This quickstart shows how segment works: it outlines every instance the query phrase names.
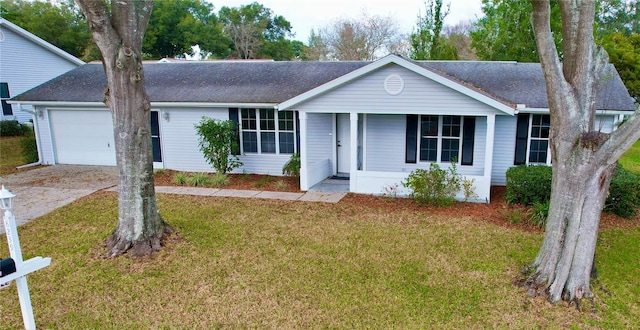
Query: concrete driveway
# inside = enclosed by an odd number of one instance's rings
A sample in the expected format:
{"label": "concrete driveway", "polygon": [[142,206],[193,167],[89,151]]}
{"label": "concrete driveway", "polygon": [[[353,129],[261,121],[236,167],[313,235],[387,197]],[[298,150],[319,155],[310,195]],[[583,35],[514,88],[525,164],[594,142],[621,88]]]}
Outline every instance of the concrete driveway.
{"label": "concrete driveway", "polygon": [[[14,201],[13,211],[18,226],[70,203],[81,197],[89,195],[97,191],[118,185],[118,172],[116,167],[102,166],[57,165],[55,166],[48,166],[0,177],[0,183],[17,196]],[[4,225],[0,220],[0,233],[4,233]]]}

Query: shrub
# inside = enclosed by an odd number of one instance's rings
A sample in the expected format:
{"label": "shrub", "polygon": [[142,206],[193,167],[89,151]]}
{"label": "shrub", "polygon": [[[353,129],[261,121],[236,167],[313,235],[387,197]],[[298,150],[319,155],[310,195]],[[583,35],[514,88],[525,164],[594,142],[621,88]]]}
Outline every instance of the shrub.
{"label": "shrub", "polygon": [[217,173],[225,174],[242,165],[237,156],[232,154],[234,150],[237,150],[236,134],[234,130],[234,123],[228,120],[224,121],[203,117],[199,124],[195,125],[199,138],[199,147],[208,163],[215,169]]}
{"label": "shrub", "polygon": [[154,172],[155,175],[164,175],[166,172],[166,170],[162,168],[158,168],[160,169],[155,169]]}
{"label": "shrub", "polygon": [[276,181],[276,190],[284,190],[288,189],[289,186],[288,183],[283,180],[280,180]]}
{"label": "shrub", "polygon": [[619,164],[616,172],[613,177],[610,185],[609,192],[605,205],[605,211],[611,212],[623,217],[629,218],[635,216],[637,213],[637,208],[640,207],[640,174],[635,173],[625,169]]}
{"label": "shrub", "polygon": [[176,173],[174,177],[174,182],[177,184],[184,184],[187,182],[187,178],[188,178],[186,174],[182,172],[178,172],[180,173]]}
{"label": "shrub", "polygon": [[207,173],[194,173],[186,179],[186,183],[192,186],[202,187],[209,186],[211,183],[211,179]]}
{"label": "shrub", "polygon": [[225,186],[229,184],[229,178],[227,174],[217,173],[216,172],[211,180],[211,185],[215,186],[216,187],[221,187]]}
{"label": "shrub", "polygon": [[284,166],[282,170],[282,173],[288,176],[293,176],[298,177],[300,174],[301,163],[300,158],[300,154],[298,153],[294,153],[289,160]]}
{"label": "shrub", "polygon": [[507,182],[506,183],[505,200],[510,204],[534,205],[536,203],[543,203],[550,200],[552,173],[552,169],[550,166],[538,165],[520,165],[515,167],[510,168],[506,173]]}
{"label": "shrub", "polygon": [[455,195],[460,190],[462,182],[462,176],[458,174],[456,165],[453,162],[448,170],[440,168],[437,163],[431,163],[429,169],[418,169],[411,172],[407,178],[402,182],[403,186],[411,190],[410,197],[419,202],[440,206],[444,206],[451,205],[455,200]]}
{"label": "shrub", "polygon": [[262,188],[268,184],[274,181],[274,178],[270,176],[263,176],[253,185],[257,188]]}
{"label": "shrub", "polygon": [[38,161],[38,153],[36,141],[35,137],[31,136],[27,136],[20,138],[21,151],[21,155],[24,162],[28,164],[33,163]]}
{"label": "shrub", "polygon": [[546,221],[548,217],[549,211],[550,201],[539,203],[534,203],[531,209],[531,215],[527,221],[532,224],[537,226],[541,228],[546,225]]}
{"label": "shrub", "polygon": [[22,136],[27,135],[33,130],[27,125],[22,125],[17,122],[19,121],[9,120],[2,120],[0,123],[0,136]]}

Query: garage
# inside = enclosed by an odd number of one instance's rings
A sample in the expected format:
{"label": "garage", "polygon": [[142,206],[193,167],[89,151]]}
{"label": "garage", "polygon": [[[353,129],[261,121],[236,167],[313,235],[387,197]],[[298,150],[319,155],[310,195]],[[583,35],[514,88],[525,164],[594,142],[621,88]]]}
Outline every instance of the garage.
{"label": "garage", "polygon": [[96,165],[116,165],[116,158],[113,131],[112,117],[110,111],[100,110],[49,110],[49,118],[52,137],[55,137],[53,143],[56,163],[61,164]]}

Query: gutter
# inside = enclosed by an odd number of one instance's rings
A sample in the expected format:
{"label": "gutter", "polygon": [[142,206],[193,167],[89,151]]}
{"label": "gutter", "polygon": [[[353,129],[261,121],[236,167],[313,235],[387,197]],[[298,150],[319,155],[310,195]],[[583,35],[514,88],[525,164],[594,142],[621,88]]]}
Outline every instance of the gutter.
{"label": "gutter", "polygon": [[38,127],[37,112],[38,111],[32,111],[24,109],[21,103],[18,103],[19,110],[32,114],[34,127],[33,126],[36,143],[36,147],[38,155],[38,161],[33,163],[17,166],[16,169],[20,169],[27,168],[40,165],[42,164],[42,159],[40,143],[40,139]]}

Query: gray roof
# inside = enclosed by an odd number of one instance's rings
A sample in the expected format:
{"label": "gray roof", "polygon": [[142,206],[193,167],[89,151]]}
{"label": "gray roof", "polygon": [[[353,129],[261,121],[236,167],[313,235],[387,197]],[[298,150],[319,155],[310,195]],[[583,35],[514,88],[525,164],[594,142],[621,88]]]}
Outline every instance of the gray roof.
{"label": "gray roof", "polygon": [[[263,61],[218,61],[212,62],[165,63],[144,64],[145,84],[150,100],[154,102],[241,103],[281,103],[373,62],[285,62]],[[416,61],[418,65],[509,105],[523,104],[531,108],[548,108],[546,89],[540,65],[536,63],[446,61]],[[14,101],[94,102],[103,102],[106,82],[102,64],[86,64],[15,97]],[[614,71],[599,99],[599,109],[616,110],[635,110],[634,104],[615,69],[611,67]]]}

